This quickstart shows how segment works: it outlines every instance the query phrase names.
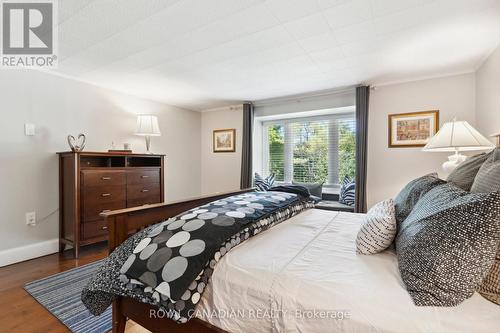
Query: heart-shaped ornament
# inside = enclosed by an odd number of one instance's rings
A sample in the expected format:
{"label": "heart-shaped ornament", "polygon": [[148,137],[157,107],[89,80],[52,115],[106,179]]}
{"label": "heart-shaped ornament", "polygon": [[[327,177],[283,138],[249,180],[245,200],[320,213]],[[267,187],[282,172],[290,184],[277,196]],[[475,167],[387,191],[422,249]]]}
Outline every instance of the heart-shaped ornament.
{"label": "heart-shaped ornament", "polygon": [[77,139],[72,135],[68,135],[67,140],[70,147],[73,152],[79,152],[83,150],[85,146],[86,138],[86,137],[84,134],[80,133]]}

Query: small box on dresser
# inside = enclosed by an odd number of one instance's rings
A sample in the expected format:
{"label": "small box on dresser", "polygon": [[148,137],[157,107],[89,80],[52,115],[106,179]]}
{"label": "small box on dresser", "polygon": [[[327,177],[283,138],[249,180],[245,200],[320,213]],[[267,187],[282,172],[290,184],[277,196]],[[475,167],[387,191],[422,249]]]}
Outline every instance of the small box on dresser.
{"label": "small box on dresser", "polygon": [[80,246],[91,244],[107,240],[107,226],[99,214],[103,212],[150,204],[164,202],[164,155],[158,155],[123,153],[79,152],[60,152],[59,157],[60,227],[59,231],[60,245],[60,251],[64,251],[66,244],[73,247],[76,259],[79,254]]}

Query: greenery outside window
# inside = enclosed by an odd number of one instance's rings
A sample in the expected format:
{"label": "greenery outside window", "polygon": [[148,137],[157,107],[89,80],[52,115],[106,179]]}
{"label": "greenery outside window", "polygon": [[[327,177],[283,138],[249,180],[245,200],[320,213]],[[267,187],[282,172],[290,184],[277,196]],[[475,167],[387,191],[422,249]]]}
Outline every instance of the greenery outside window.
{"label": "greenery outside window", "polygon": [[308,182],[323,183],[327,186],[337,187],[345,178],[353,179],[355,175],[355,119],[353,113],[330,116],[324,116],[305,118],[270,121],[263,123],[263,135],[264,141],[263,150],[264,174],[275,173],[277,181],[288,182],[294,181],[299,182]]}

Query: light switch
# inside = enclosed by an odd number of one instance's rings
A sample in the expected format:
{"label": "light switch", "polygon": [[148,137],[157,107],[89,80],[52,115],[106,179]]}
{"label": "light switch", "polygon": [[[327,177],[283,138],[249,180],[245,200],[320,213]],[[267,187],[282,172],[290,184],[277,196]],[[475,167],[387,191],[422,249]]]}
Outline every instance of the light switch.
{"label": "light switch", "polygon": [[28,136],[34,136],[35,134],[35,124],[31,123],[26,123],[25,126],[25,135]]}

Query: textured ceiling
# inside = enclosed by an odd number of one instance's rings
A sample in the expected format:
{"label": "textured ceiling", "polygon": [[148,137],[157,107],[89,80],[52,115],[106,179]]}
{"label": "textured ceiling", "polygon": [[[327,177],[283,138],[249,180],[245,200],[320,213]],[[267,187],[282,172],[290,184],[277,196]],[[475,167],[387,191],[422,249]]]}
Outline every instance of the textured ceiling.
{"label": "textured ceiling", "polygon": [[247,100],[255,100],[362,83],[378,83],[473,71],[500,42],[500,0],[135,0],[59,0],[59,73],[105,87],[191,109],[200,110]]}

